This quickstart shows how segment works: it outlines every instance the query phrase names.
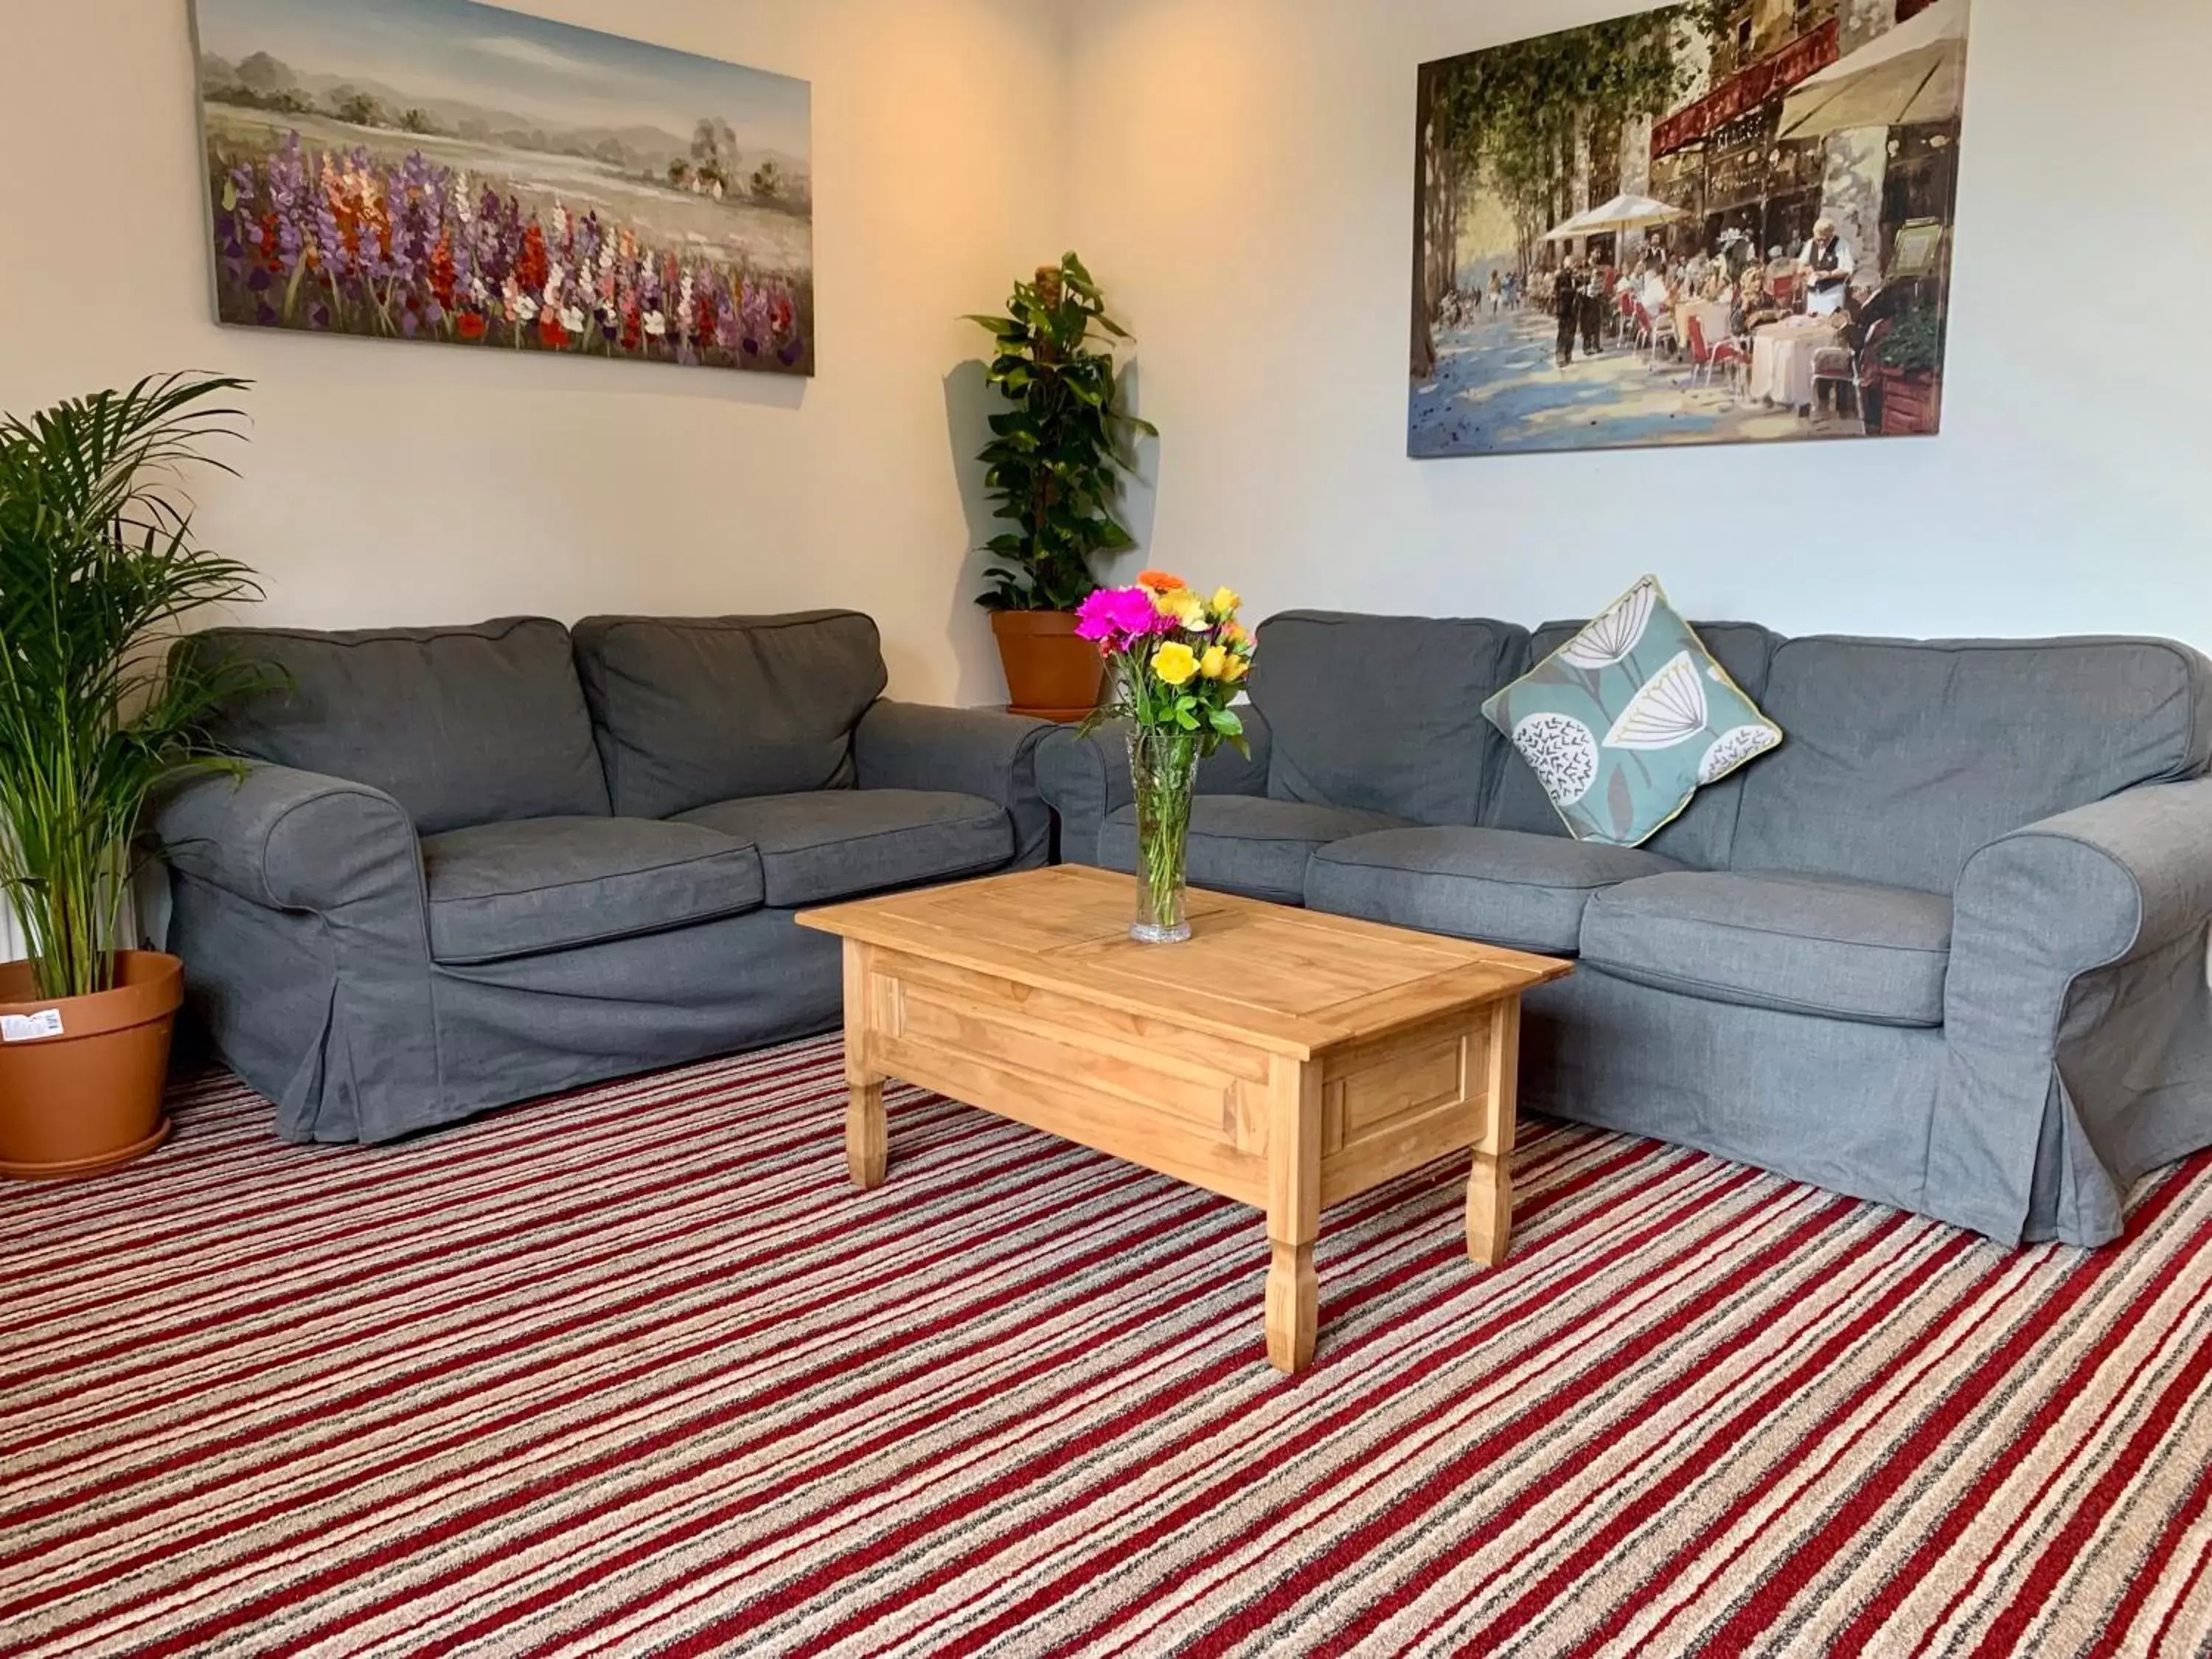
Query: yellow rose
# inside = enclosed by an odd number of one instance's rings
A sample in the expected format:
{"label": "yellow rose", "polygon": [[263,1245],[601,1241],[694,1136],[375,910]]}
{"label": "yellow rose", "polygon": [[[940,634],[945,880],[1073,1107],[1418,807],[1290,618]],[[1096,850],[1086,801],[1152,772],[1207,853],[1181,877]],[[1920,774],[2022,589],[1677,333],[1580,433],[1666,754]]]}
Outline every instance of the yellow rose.
{"label": "yellow rose", "polygon": [[1229,660],[1229,652],[1218,643],[1207,648],[1200,660],[1200,672],[1206,679],[1218,680],[1224,678]]}
{"label": "yellow rose", "polygon": [[1210,625],[1203,600],[1194,592],[1186,588],[1156,594],[1154,603],[1160,614],[1175,618],[1180,626],[1192,631],[1205,632]]}
{"label": "yellow rose", "polygon": [[1241,595],[1226,586],[1216,589],[1210,602],[1212,611],[1218,617],[1227,618],[1241,607]]}
{"label": "yellow rose", "polygon": [[1249,659],[1242,657],[1231,656],[1221,678],[1229,684],[1235,684],[1242,681],[1248,675],[1250,666]]}
{"label": "yellow rose", "polygon": [[1178,641],[1170,641],[1158,647],[1151,660],[1151,666],[1158,678],[1170,687],[1180,687],[1187,684],[1199,671],[1198,659],[1188,646]]}

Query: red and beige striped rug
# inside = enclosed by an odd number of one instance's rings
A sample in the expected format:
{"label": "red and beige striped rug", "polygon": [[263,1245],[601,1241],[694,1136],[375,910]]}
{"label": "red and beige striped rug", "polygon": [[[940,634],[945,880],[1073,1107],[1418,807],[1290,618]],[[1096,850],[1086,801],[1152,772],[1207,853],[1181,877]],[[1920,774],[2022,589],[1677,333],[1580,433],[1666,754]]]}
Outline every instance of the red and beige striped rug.
{"label": "red and beige striped rug", "polygon": [[134,1170],[97,1184],[0,1193],[0,1649],[34,1654],[1806,1654],[2195,1653],[2212,1641],[2212,1161],[2148,1184],[2123,1248],[2011,1253],[1945,1228],[1659,1145],[1537,1124],[1517,1159],[1521,1225],[1509,1266],[1483,1276],[1462,1255],[1459,1171],[1440,1167],[1328,1215],[1321,1250],[1323,1330],[1316,1366],[1285,1382],[1261,1358],[1261,1231],[1251,1212],[927,1096],[893,1093],[892,1183],[870,1196],[844,1184],[837,1048],[819,1042],[609,1088],[374,1152],[283,1147],[264,1104],[224,1079],[182,1092],[176,1142]]}

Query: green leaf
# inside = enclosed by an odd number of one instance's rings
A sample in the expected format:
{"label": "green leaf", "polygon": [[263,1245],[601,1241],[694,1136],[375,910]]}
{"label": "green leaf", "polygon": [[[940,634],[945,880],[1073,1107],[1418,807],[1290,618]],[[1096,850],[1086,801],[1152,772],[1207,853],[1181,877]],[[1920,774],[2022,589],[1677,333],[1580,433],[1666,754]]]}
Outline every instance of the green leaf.
{"label": "green leaf", "polygon": [[64,402],[27,418],[0,418],[0,886],[21,927],[40,998],[86,995],[108,988],[135,866],[131,842],[154,791],[184,777],[236,766],[210,751],[207,729],[223,704],[283,683],[274,669],[228,656],[211,645],[165,649],[201,611],[260,596],[246,566],[198,546],[175,474],[190,463],[233,471],[205,450],[210,440],[241,436],[240,411],[214,401],[246,386],[238,379],[177,374]]}
{"label": "green leaf", "polygon": [[1113,514],[1122,474],[1133,470],[1120,434],[1138,430],[1157,436],[1156,428],[1131,422],[1114,408],[1120,380],[1111,350],[1093,344],[1092,329],[1121,339],[1127,335],[1105,314],[1103,300],[1081,259],[1071,252],[1060,263],[1060,299],[1047,306],[1035,282],[1016,281],[1004,317],[975,315],[968,319],[993,331],[999,349],[986,371],[1008,406],[988,417],[992,441],[979,453],[994,518],[1019,530],[994,541],[993,550],[1023,573],[1022,603],[1062,607],[1079,602],[1098,586],[1089,561],[1096,554],[1124,552],[1136,542]]}
{"label": "green leaf", "polygon": [[1231,708],[1220,708],[1211,711],[1210,723],[1213,730],[1223,736],[1232,738],[1241,738],[1244,732],[1244,726],[1240,716]]}

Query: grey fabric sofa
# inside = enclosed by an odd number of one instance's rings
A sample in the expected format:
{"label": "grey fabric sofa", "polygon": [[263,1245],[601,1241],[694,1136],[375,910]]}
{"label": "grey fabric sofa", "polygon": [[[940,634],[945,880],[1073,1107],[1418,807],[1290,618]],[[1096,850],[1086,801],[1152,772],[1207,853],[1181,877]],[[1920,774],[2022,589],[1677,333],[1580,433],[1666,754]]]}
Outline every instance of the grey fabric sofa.
{"label": "grey fabric sofa", "polygon": [[[1580,972],[1528,999],[1522,1098],[1534,1109],[1702,1148],[1840,1191],[1935,1216],[2002,1240],[2112,1240],[2136,1178],[2212,1141],[2212,994],[2206,979],[2212,880],[2212,663],[2188,647],[2154,639],[1934,641],[1783,637],[1752,623],[1699,624],[1709,649],[1789,734],[1784,747],[1711,789],[1643,849],[1604,848],[1569,840],[1533,773],[1481,716],[1480,704],[1579,626],[1289,613],[1266,624],[1252,690],[1253,759],[1218,755],[1202,775],[1189,861],[1194,884],[1579,959]],[[1132,868],[1134,827],[1119,733],[1048,737],[1038,768],[1068,858]]]}
{"label": "grey fabric sofa", "polygon": [[517,1100],[834,1028],[842,997],[837,942],[795,926],[795,909],[850,896],[1044,863],[1052,825],[1033,776],[1041,724],[1000,714],[888,702],[876,627],[863,615],[826,612],[763,619],[596,618],[576,626],[526,617],[462,628],[346,633],[225,629],[185,642],[275,663],[290,684],[230,711],[216,735],[250,762],[245,778],[200,777],[160,802],[149,826],[172,871],[171,945],[185,961],[190,1009],[224,1060],[277,1104],[280,1132],[294,1140],[380,1141]]}

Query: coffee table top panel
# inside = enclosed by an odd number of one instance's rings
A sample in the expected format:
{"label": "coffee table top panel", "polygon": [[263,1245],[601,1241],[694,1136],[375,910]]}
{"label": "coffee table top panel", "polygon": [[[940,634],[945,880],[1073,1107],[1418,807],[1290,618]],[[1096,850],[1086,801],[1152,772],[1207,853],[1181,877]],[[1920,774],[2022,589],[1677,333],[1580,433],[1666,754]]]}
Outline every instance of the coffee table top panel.
{"label": "coffee table top panel", "polygon": [[1188,898],[1194,938],[1177,945],[1143,945],[1129,939],[1133,877],[1066,865],[807,911],[800,925],[1126,1011],[1218,1033],[1298,1057],[1522,991],[1572,971],[1569,962],[1194,889]]}

